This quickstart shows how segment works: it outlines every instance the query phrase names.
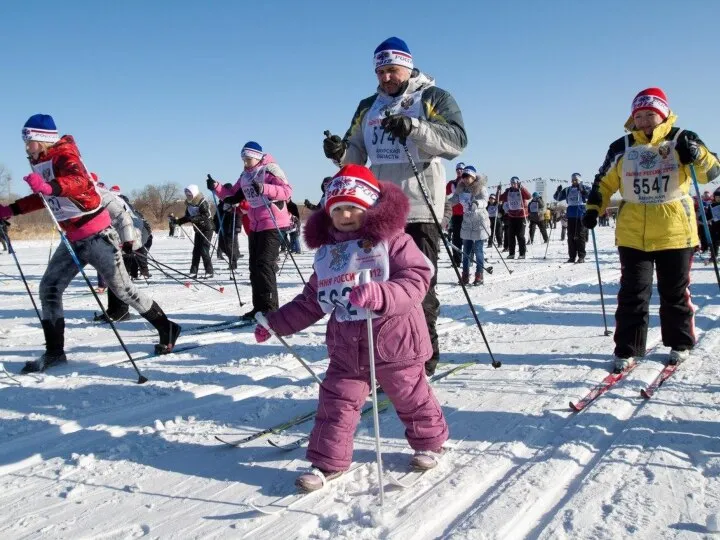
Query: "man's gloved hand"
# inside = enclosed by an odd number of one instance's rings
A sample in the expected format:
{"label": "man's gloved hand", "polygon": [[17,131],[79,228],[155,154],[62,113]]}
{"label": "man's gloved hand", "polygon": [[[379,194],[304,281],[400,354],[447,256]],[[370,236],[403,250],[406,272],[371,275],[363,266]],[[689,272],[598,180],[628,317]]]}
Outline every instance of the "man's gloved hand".
{"label": "man's gloved hand", "polygon": [[683,165],[687,165],[696,161],[700,158],[700,147],[698,141],[691,139],[686,136],[680,136],[675,147],[679,155],[680,160]]}
{"label": "man's gloved hand", "polygon": [[391,115],[384,118],[381,123],[382,128],[387,132],[391,133],[396,137],[404,141],[410,134],[412,130],[412,123],[411,118],[403,115],[395,114],[396,115]]}
{"label": "man's gloved hand", "polygon": [[557,195],[558,194],[562,192],[563,191],[563,187],[560,185],[559,184],[556,190]]}
{"label": "man's gloved hand", "polygon": [[268,340],[271,336],[270,332],[263,326],[258,324],[254,331],[254,335],[257,343],[262,343]]}
{"label": "man's gloved hand", "polygon": [[372,311],[376,311],[382,309],[384,302],[381,285],[376,282],[370,281],[370,282],[353,287],[349,296],[349,300],[352,305],[365,308]]}
{"label": "man's gloved hand", "polygon": [[207,176],[206,185],[208,190],[214,191],[216,188],[218,184],[218,182],[213,179],[209,173]]}
{"label": "man's gloved hand", "polygon": [[128,241],[127,242],[123,242],[121,245],[122,252],[126,255],[131,255],[133,252],[133,243]]}
{"label": "man's gloved hand", "polygon": [[323,139],[323,150],[326,157],[334,161],[339,162],[344,155],[348,144],[337,135],[332,135]]}
{"label": "man's gloved hand", "polygon": [[589,229],[594,229],[597,225],[598,218],[599,214],[597,210],[591,209],[586,211],[586,212],[582,219],[582,222],[585,227]]}
{"label": "man's gloved hand", "polygon": [[4,220],[8,219],[14,215],[12,210],[10,206],[0,204],[0,219]]}
{"label": "man's gloved hand", "polygon": [[48,196],[52,194],[52,189],[51,185],[44,180],[42,176],[37,173],[32,173],[24,177],[24,179],[28,184],[33,193],[40,193],[44,195]]}

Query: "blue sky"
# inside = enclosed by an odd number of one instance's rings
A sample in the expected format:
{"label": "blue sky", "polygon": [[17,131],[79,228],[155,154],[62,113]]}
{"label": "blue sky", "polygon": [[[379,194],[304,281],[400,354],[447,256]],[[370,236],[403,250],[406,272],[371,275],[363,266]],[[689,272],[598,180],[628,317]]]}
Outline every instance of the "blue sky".
{"label": "blue sky", "polygon": [[[717,22],[720,18],[720,2],[620,1],[395,2],[252,2],[89,1],[41,2],[5,2],[0,9],[0,60],[3,81],[0,102],[0,162],[13,173],[15,192],[28,192],[21,178],[29,171],[20,132],[28,116],[40,112],[53,115],[61,133],[74,134],[88,167],[127,192],[151,183],[203,184],[208,172],[222,181],[234,181],[241,172],[240,148],[247,140],[256,140],[277,159],[294,187],[294,200],[318,200],[320,179],[336,170],[322,153],[323,130],[343,135],[359,100],[375,92],[372,51],[384,39],[394,34],[407,41],[417,67],[436,78],[437,85],[452,92],[461,107],[470,143],[460,159],[488,175],[493,185],[514,175],[527,179],[541,176],[567,179],[577,170],[590,183],[611,141],[621,136],[632,98],[641,88],[662,86],[682,127],[696,131],[713,150],[720,150],[720,132]],[[450,178],[454,162],[445,164]]]}

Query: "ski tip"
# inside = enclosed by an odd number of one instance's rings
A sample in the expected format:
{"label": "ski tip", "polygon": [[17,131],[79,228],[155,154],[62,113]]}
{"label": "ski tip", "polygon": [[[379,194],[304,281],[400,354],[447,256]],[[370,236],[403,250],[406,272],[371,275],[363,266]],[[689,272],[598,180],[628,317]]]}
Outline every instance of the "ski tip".
{"label": "ski tip", "polygon": [[569,405],[570,409],[575,412],[578,412],[583,409],[580,407],[576,404],[571,401],[570,400]]}
{"label": "ski tip", "polygon": [[224,293],[225,288],[224,287],[220,287],[219,289],[220,293]]}
{"label": "ski tip", "polygon": [[184,285],[186,288],[190,288],[191,285],[190,282],[185,282]]}
{"label": "ski tip", "polygon": [[645,399],[650,399],[651,395],[651,394],[648,393],[646,389],[642,389],[640,392],[641,396]]}

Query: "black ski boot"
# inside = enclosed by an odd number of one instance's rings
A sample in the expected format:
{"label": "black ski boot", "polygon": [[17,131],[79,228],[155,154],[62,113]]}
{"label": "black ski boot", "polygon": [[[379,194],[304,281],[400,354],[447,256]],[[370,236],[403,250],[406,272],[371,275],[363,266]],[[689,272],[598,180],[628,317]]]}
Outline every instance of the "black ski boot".
{"label": "black ski boot", "polygon": [[24,374],[45,371],[47,368],[67,362],[66,356],[64,352],[64,335],[65,323],[64,318],[59,318],[53,323],[49,320],[42,320],[41,322],[46,341],[46,351],[38,360],[26,362],[20,373]]}
{"label": "black ski boot", "polygon": [[157,303],[153,302],[152,306],[148,312],[140,314],[158,330],[159,339],[160,343],[155,345],[155,354],[167,354],[171,352],[181,331],[181,326],[176,323],[169,320],[166,315]]}

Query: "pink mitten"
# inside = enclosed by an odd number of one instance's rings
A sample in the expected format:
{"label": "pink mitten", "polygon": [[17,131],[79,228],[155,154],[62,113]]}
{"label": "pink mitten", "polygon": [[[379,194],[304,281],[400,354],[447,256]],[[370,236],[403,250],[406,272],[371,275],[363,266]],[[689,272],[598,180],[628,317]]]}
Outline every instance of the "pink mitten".
{"label": "pink mitten", "polygon": [[382,289],[379,283],[372,282],[355,286],[350,293],[349,297],[350,303],[356,306],[365,308],[372,311],[377,311],[382,309],[384,302],[382,293]]}
{"label": "pink mitten", "polygon": [[0,205],[0,219],[6,220],[14,215],[12,209],[8,206],[4,205]]}
{"label": "pink mitten", "polygon": [[255,329],[254,334],[255,338],[258,343],[262,343],[268,340],[271,336],[270,332],[266,328],[261,325],[257,325]]}
{"label": "pink mitten", "polygon": [[28,184],[33,192],[34,193],[41,193],[45,195],[52,195],[52,187],[37,173],[32,173],[24,177],[24,179]]}

